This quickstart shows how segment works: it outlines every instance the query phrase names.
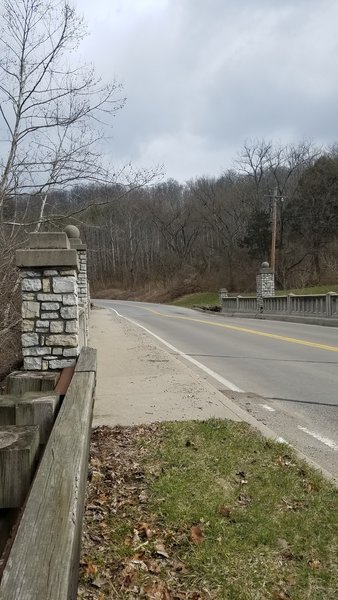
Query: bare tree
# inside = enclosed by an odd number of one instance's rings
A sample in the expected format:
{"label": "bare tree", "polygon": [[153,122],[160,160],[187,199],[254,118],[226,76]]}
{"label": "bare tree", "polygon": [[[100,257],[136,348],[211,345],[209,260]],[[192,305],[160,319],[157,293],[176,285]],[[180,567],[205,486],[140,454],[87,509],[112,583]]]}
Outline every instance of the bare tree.
{"label": "bare tree", "polygon": [[97,150],[97,143],[102,134],[98,129],[98,125],[110,121],[115,112],[123,105],[125,99],[118,97],[120,86],[115,82],[106,85],[97,77],[90,66],[76,64],[76,48],[85,34],[85,27],[67,0],[5,0],[3,5],[2,26],[0,33],[0,120],[2,147],[0,166],[0,208],[13,196],[39,194],[41,198],[40,222],[43,216],[48,194],[53,188],[72,186],[77,181],[86,181],[94,179],[106,182],[112,180],[113,176],[108,168],[103,165]]}

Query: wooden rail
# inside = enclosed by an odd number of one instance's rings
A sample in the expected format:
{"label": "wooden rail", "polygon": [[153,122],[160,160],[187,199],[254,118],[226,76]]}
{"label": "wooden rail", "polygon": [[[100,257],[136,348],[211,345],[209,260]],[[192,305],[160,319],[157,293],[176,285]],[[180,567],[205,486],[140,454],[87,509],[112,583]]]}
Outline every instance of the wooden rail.
{"label": "wooden rail", "polygon": [[0,600],[75,600],[77,591],[82,522],[84,508],[91,426],[96,374],[96,351],[87,347],[81,352],[77,366],[47,444],[28,497],[0,585]]}

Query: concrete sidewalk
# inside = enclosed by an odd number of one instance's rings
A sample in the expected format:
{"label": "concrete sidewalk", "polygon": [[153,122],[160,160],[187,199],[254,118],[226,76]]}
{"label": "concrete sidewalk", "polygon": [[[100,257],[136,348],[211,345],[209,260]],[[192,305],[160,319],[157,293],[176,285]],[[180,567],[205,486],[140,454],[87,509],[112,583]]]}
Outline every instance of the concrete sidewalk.
{"label": "concrete sidewalk", "polygon": [[98,349],[98,374],[93,425],[128,425],[173,420],[207,419],[213,417],[229,419],[239,421],[241,419],[228,399],[201,376],[164,348],[145,332],[107,309],[94,308],[91,313],[90,332],[90,345]]}

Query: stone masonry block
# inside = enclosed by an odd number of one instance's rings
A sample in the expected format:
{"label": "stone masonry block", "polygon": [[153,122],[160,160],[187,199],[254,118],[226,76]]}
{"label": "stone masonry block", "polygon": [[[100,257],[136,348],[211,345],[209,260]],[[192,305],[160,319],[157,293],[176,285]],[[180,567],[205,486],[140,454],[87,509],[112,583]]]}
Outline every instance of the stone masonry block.
{"label": "stone masonry block", "polygon": [[22,333],[31,332],[34,330],[34,320],[23,319],[22,324]]}
{"label": "stone masonry block", "polygon": [[44,270],[43,275],[46,277],[52,276],[56,276],[60,274],[59,273],[57,270],[50,270],[46,269],[48,270]]}
{"label": "stone masonry block", "polygon": [[65,323],[65,329],[67,333],[77,333],[78,329],[78,324],[76,320],[70,320]]}
{"label": "stone masonry block", "polygon": [[[24,360],[24,369],[27,370],[41,370],[42,366],[42,359],[39,357],[25,357]],[[48,362],[47,364],[47,369],[48,367]]]}
{"label": "stone masonry block", "polygon": [[63,294],[62,301],[64,305],[68,306],[72,306],[76,304],[76,295],[74,294]]}
{"label": "stone masonry block", "polygon": [[56,312],[45,312],[41,314],[41,319],[59,319],[59,314]]}
{"label": "stone masonry block", "polygon": [[68,307],[62,307],[60,311],[61,317],[65,319],[73,319],[77,318],[78,315],[76,314],[78,313],[77,308],[76,306],[72,306]]}
{"label": "stone masonry block", "polygon": [[33,292],[40,291],[42,288],[42,284],[41,279],[37,278],[28,278],[22,280],[22,291],[25,292]]}
{"label": "stone masonry block", "polygon": [[41,271],[39,270],[34,271],[32,270],[21,270],[20,273],[21,280],[27,277],[40,278],[41,276]]}
{"label": "stone masonry block", "polygon": [[53,291],[56,293],[70,293],[75,291],[76,289],[76,278],[74,277],[55,277],[52,284],[53,286]]}
{"label": "stone masonry block", "polygon": [[56,334],[52,335],[46,335],[45,342],[47,346],[60,346],[65,347],[63,346],[72,347],[77,347],[78,345],[78,336],[74,334]]}
{"label": "stone masonry block", "polygon": [[38,302],[30,301],[23,301],[22,304],[22,318],[26,319],[24,318],[32,319],[35,317],[39,317],[40,313],[40,305]]}
{"label": "stone masonry block", "polygon": [[31,348],[23,348],[22,353],[24,357],[27,356],[46,356],[51,354],[51,348],[43,347],[33,347]]}
{"label": "stone masonry block", "polygon": [[53,348],[53,352],[52,350],[53,355],[62,355],[63,353],[63,348],[59,347],[60,348]]}
{"label": "stone masonry block", "polygon": [[49,327],[49,322],[45,320],[37,320],[36,322],[36,326],[42,328],[46,329],[47,328]]}
{"label": "stone masonry block", "polygon": [[65,348],[63,351],[63,356],[66,357],[74,357],[78,356],[80,352],[78,347],[74,348]]}
{"label": "stone masonry block", "polygon": [[62,277],[69,276],[76,277],[76,271],[73,269],[60,269],[60,276],[64,276]]}
{"label": "stone masonry block", "polygon": [[50,280],[47,278],[43,278],[42,282],[43,290],[44,293],[47,293],[51,291],[50,287]]}
{"label": "stone masonry block", "polygon": [[22,293],[22,300],[35,300],[36,294],[32,293]]}
{"label": "stone masonry block", "polygon": [[39,338],[37,334],[35,333],[23,333],[21,337],[21,340],[23,348],[33,346],[37,346],[39,342]]}
{"label": "stone masonry block", "polygon": [[72,366],[76,363],[74,358],[70,358],[66,359],[62,358],[64,359],[53,359],[49,361],[48,366],[49,369],[61,369]]}
{"label": "stone masonry block", "polygon": [[37,300],[43,302],[61,302],[62,300],[62,296],[61,294],[47,293],[40,293],[42,294],[37,294]]}
{"label": "stone masonry block", "polygon": [[51,302],[42,302],[41,307],[42,310],[46,310],[55,311],[59,310],[60,306],[60,304],[59,303]]}
{"label": "stone masonry block", "polygon": [[64,330],[64,322],[62,321],[52,321],[50,325],[50,332],[53,333],[62,333]]}

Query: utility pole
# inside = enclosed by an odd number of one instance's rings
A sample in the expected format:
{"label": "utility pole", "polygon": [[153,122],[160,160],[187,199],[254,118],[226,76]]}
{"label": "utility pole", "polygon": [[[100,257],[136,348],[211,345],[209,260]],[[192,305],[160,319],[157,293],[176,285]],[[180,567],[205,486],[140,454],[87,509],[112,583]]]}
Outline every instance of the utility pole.
{"label": "utility pole", "polygon": [[275,272],[275,265],[276,259],[275,261],[276,249],[276,241],[277,219],[277,188],[275,188],[274,193],[272,197],[272,231],[271,254],[271,268],[273,272],[274,274]]}
{"label": "utility pole", "polygon": [[278,190],[277,186],[276,186],[273,194],[264,196],[272,199],[272,227],[271,250],[271,268],[274,274],[275,273],[276,261],[276,248],[277,226],[277,200],[284,201],[284,196],[278,194]]}

